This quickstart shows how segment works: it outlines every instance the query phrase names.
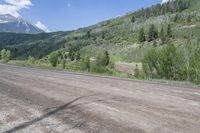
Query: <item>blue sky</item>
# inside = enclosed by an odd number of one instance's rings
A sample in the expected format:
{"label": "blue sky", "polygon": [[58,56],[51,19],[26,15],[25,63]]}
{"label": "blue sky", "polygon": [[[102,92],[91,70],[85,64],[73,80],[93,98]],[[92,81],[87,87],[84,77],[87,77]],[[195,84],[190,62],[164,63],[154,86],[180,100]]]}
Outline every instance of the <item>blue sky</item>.
{"label": "blue sky", "polygon": [[[20,0],[23,1],[21,4],[27,6],[23,8],[21,5],[21,9],[16,9],[20,16],[33,23],[37,23],[38,21],[42,23],[52,31],[64,31],[76,29],[82,27],[88,26],[99,22],[108,19],[119,16],[119,15],[123,15],[131,11],[134,11],[143,7],[147,7],[156,3],[160,3],[162,1],[160,0]],[[0,0],[0,5],[3,3],[12,4],[18,0]],[[2,12],[0,6],[0,13]]]}

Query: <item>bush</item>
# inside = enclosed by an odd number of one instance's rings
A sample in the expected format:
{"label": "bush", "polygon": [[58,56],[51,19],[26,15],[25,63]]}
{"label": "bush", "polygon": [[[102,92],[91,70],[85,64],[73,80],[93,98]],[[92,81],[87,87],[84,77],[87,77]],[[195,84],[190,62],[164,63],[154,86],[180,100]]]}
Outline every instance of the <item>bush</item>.
{"label": "bush", "polygon": [[86,71],[90,72],[91,64],[90,58],[91,57],[87,56],[81,60],[81,64],[83,65],[81,65],[83,70],[88,70]]}
{"label": "bush", "polygon": [[105,67],[109,65],[110,61],[110,59],[108,51],[104,51],[103,53],[99,53],[96,58],[96,64],[99,66]]}
{"label": "bush", "polygon": [[59,54],[57,51],[56,52],[52,52],[49,56],[48,54],[48,60],[50,64],[54,67],[58,66],[57,65]]}
{"label": "bush", "polygon": [[11,60],[11,52],[8,50],[3,49],[2,51],[1,49],[1,59],[5,62],[9,62],[7,61]]}
{"label": "bush", "polygon": [[172,44],[171,44],[160,50],[156,49],[153,49],[149,51],[148,52],[145,56],[143,60],[143,70],[145,73],[147,77],[154,78],[162,78],[172,80],[180,80],[185,78],[184,74],[185,72],[185,68],[184,70],[185,64],[184,59],[182,55],[177,51],[176,47]]}
{"label": "bush", "polygon": [[189,79],[190,78],[189,80],[194,83],[199,84],[200,84],[200,48],[196,48],[193,53],[190,60],[189,65],[190,63],[189,70],[189,77],[190,75]]}
{"label": "bush", "polygon": [[35,64],[35,58],[31,56],[29,56],[28,59],[28,63],[33,64]]}
{"label": "bush", "polygon": [[138,39],[140,43],[141,41],[141,43],[146,41],[145,33],[143,28],[141,28],[139,32]]}

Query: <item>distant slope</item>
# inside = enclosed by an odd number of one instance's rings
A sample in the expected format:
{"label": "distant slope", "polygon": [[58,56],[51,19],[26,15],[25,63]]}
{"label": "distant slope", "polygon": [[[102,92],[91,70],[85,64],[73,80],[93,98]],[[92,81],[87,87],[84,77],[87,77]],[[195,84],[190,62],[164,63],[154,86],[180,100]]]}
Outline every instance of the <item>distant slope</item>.
{"label": "distant slope", "polygon": [[138,34],[140,29],[144,28],[145,33],[147,36],[150,25],[154,24],[160,33],[162,26],[166,32],[167,24],[171,24],[173,33],[173,37],[166,43],[174,43],[180,47],[186,43],[190,38],[190,41],[195,43],[200,36],[200,12],[199,8],[200,2],[199,0],[178,0],[176,1],[170,2],[163,4],[158,4],[148,8],[139,10],[135,12],[126,14],[126,15],[120,17],[105,21],[89,27],[83,28],[73,31],[69,32],[65,32],[47,33],[37,35],[15,34],[10,34],[0,33],[0,49],[5,48],[10,49],[14,57],[22,59],[26,58],[30,55],[39,58],[43,57],[47,55],[51,52],[58,49],[62,49],[68,51],[70,47],[80,51],[82,55],[88,54],[93,56],[99,51],[104,50],[108,50],[111,56],[115,61],[130,62],[140,62],[147,50],[156,45],[158,48],[162,48],[162,45],[160,45],[160,39],[158,39],[153,42],[138,43]]}
{"label": "distant slope", "polygon": [[44,32],[44,31],[38,28],[29,22],[20,18],[17,18],[8,14],[4,14],[6,15],[0,15],[0,32],[7,32],[22,33],[40,33]]}

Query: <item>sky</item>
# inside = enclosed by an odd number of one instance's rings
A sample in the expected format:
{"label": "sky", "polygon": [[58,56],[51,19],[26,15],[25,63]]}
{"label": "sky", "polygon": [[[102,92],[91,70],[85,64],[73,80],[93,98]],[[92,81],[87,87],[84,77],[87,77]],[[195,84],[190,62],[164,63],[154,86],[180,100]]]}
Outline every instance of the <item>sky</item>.
{"label": "sky", "polygon": [[108,19],[113,18],[124,15],[129,12],[133,11],[150,6],[157,3],[161,3],[162,0],[4,0],[0,0],[0,14],[10,14],[16,17],[21,17],[27,20],[36,25],[42,29],[48,32],[53,31],[66,31],[73,30],[91,25]]}

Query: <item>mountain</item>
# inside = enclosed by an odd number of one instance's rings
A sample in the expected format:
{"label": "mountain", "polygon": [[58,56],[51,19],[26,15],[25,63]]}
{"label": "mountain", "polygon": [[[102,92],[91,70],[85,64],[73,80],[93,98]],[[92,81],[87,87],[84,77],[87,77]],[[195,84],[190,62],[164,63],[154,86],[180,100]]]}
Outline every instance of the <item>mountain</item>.
{"label": "mountain", "polygon": [[6,32],[21,33],[31,33],[35,34],[36,33],[40,33],[44,32],[44,31],[38,28],[29,22],[21,18],[17,18],[8,14],[4,14],[6,15],[0,15],[0,32]]}

